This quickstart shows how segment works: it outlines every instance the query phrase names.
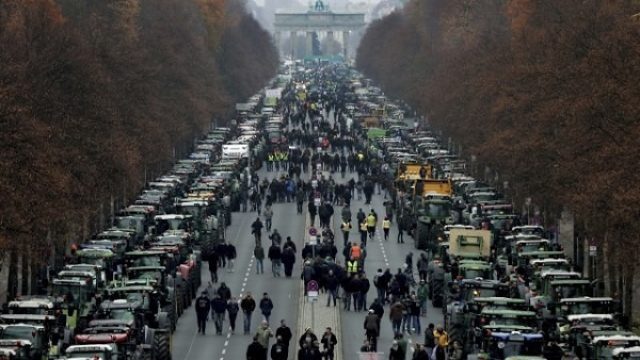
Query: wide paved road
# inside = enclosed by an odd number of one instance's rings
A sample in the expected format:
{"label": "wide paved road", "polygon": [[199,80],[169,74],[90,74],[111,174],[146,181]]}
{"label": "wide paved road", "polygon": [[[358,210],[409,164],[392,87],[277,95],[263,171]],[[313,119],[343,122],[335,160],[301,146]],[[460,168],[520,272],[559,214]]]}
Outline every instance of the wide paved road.
{"label": "wide paved road", "polygon": [[[250,226],[257,216],[257,212],[233,213],[232,223],[227,232],[227,239],[237,247],[237,257],[234,273],[228,273],[223,268],[219,270],[218,277],[230,287],[233,297],[250,291],[258,304],[264,292],[268,292],[274,304],[274,308],[270,321],[274,333],[281,319],[285,319],[295,336],[297,325],[297,318],[300,290],[301,261],[297,258],[291,279],[285,278],[283,269],[281,278],[273,278],[271,271],[271,264],[268,258],[264,260],[265,274],[256,275],[255,260],[253,260],[254,241]],[[194,308],[190,306],[179,320],[178,326],[173,338],[173,359],[204,360],[244,359],[247,345],[252,341],[252,336],[243,334],[243,313],[238,314],[235,334],[229,334],[227,317],[223,335],[215,335],[215,328],[212,321],[207,322],[207,335],[201,335],[197,333],[196,317]],[[304,215],[297,215],[295,203],[275,203],[273,207],[274,213],[272,229],[278,229],[284,241],[290,235],[298,248],[298,256],[303,244],[302,234],[304,233]],[[257,307],[252,320],[252,335],[263,318]],[[203,264],[203,288],[210,280],[207,263]],[[260,180],[273,178],[276,173],[262,170],[259,173]],[[263,231],[263,246],[269,246],[270,242]],[[292,347],[290,351],[290,358],[294,358],[292,354],[298,350]],[[297,343],[296,339],[292,343]]]}

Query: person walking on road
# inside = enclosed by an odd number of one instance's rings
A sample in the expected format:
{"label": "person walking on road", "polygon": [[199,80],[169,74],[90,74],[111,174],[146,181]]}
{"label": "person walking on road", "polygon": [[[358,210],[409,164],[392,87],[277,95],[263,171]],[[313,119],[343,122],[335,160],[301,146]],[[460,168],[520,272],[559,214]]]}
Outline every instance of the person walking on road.
{"label": "person walking on road", "polygon": [[262,347],[264,359],[266,359],[268,354],[270,338],[274,336],[272,331],[267,322],[267,321],[263,320],[260,325],[256,332],[257,341],[259,342]]}
{"label": "person walking on road", "polygon": [[217,284],[218,278],[217,274],[218,268],[218,254],[214,251],[209,255],[208,260],[208,265],[212,282]]}
{"label": "person walking on road", "polygon": [[359,226],[360,240],[361,244],[362,242],[363,247],[366,247],[367,241],[367,237],[368,231],[367,224],[366,220],[361,222],[360,222]]}
{"label": "person walking on road", "polygon": [[332,299],[333,299],[334,307],[336,307],[337,301],[337,296],[339,284],[339,280],[332,270],[329,271],[325,279],[325,287],[327,291],[327,307],[329,307]]}
{"label": "person walking on road", "polygon": [[228,272],[233,273],[234,269],[235,260],[237,256],[236,248],[233,244],[229,243],[228,243],[226,247],[226,256],[228,260],[228,264],[227,269]]}
{"label": "person walking on road", "polygon": [[405,360],[406,358],[406,354],[402,352],[400,348],[397,340],[394,340],[391,347],[389,351],[389,355],[388,359],[391,360]]}
{"label": "person walking on road", "polygon": [[332,333],[332,329],[329,327],[327,327],[322,337],[321,342],[323,346],[325,360],[334,360],[334,349],[337,344],[337,340],[336,335]]}
{"label": "person walking on road", "polygon": [[343,236],[344,246],[346,246],[349,240],[349,235],[352,228],[351,221],[349,220],[343,220],[342,224],[341,225],[341,229]]}
{"label": "person walking on road", "polygon": [[254,248],[254,254],[256,261],[256,274],[263,274],[264,272],[264,267],[263,263],[265,256],[264,248],[259,244]]}
{"label": "person walking on road", "polygon": [[232,297],[227,303],[227,311],[229,316],[229,320],[230,330],[232,334],[235,332],[235,326],[237,315],[239,311],[239,309],[238,300],[234,297]]}
{"label": "person walking on road", "polygon": [[268,294],[268,293],[264,292],[263,297],[260,301],[259,306],[262,314],[268,325],[270,317],[272,311],[274,307],[273,303]]}
{"label": "person walking on road", "polygon": [[425,329],[425,336],[424,345],[428,354],[431,356],[435,347],[435,335],[434,337],[435,330],[435,326],[433,323],[429,323],[427,329]]}
{"label": "person walking on road", "polygon": [[247,293],[247,294],[242,300],[240,306],[243,312],[244,316],[244,335],[249,334],[251,326],[251,320],[252,314],[256,307],[256,301],[252,298],[251,293]]}
{"label": "person walking on road", "polygon": [[288,358],[288,345],[284,343],[281,337],[277,335],[276,336],[276,342],[272,345],[271,349],[270,354],[272,360],[287,360]]}
{"label": "person walking on road", "polygon": [[396,301],[390,308],[389,313],[389,317],[392,324],[392,329],[394,334],[402,333],[401,327],[405,309],[404,305],[400,301]]}
{"label": "person walking on road", "polygon": [[265,219],[265,225],[267,232],[271,231],[273,214],[273,210],[271,205],[267,205],[269,206],[265,206],[265,208],[263,212],[263,215]]}
{"label": "person walking on road", "polygon": [[289,246],[285,242],[285,246],[282,252],[281,261],[284,266],[284,270],[286,278],[290,278],[292,275],[293,266],[295,262],[295,249]]}
{"label": "person walking on road", "polygon": [[263,224],[260,219],[259,217],[252,223],[251,228],[252,226],[252,232],[250,232],[254,235],[255,239],[256,246],[260,245],[261,243],[261,239]]}
{"label": "person walking on road", "polygon": [[417,290],[417,297],[420,309],[420,315],[424,317],[425,316],[427,316],[427,306],[428,292],[428,288],[426,283],[425,280],[421,279]]}
{"label": "person walking on road", "polygon": [[367,339],[374,352],[376,351],[377,342],[377,338],[380,332],[377,315],[374,312],[374,310],[369,310],[364,322],[364,328]]}
{"label": "person walking on road", "polygon": [[290,328],[286,325],[286,323],[284,319],[283,318],[280,322],[280,326],[276,329],[276,337],[281,338],[283,343],[284,343],[288,354],[288,351],[289,345],[293,335]]}
{"label": "person walking on road", "polygon": [[198,333],[205,334],[206,327],[206,323],[210,307],[210,302],[207,296],[207,292],[203,291],[200,297],[197,298],[195,308],[197,317]]}
{"label": "person walking on road", "polygon": [[391,227],[391,222],[388,217],[385,217],[382,223],[384,236],[384,240],[387,241],[388,241],[390,229]]}
{"label": "person walking on road", "polygon": [[412,355],[412,360],[429,360],[430,356],[427,352],[423,345],[418,343],[415,343],[413,357]]}
{"label": "person walking on road", "polygon": [[246,360],[267,360],[266,355],[263,350],[263,349],[262,345],[258,342],[258,338],[259,337],[255,336],[253,338],[253,342],[247,347],[246,356]]}
{"label": "person walking on road", "polygon": [[220,296],[225,302],[229,300],[231,297],[231,291],[224,281],[222,282],[220,286],[217,290],[216,294],[220,295]]}
{"label": "person walking on road", "polygon": [[211,310],[213,314],[214,323],[216,330],[216,335],[221,335],[224,321],[224,317],[226,312],[227,303],[218,293],[215,298],[211,302]]}
{"label": "person walking on road", "polygon": [[268,252],[268,256],[271,262],[272,267],[272,271],[273,277],[280,277],[281,275],[280,271],[281,265],[282,255],[282,251],[279,245],[274,242],[269,248]]}
{"label": "person walking on road", "polygon": [[446,353],[449,343],[449,339],[447,333],[442,326],[443,325],[438,325],[435,332],[433,333],[435,341],[435,360],[446,360]]}
{"label": "person walking on road", "polygon": [[313,201],[309,201],[308,208],[308,210],[310,218],[310,225],[313,226],[314,226],[315,222],[315,218],[317,214],[317,208],[314,203]]}

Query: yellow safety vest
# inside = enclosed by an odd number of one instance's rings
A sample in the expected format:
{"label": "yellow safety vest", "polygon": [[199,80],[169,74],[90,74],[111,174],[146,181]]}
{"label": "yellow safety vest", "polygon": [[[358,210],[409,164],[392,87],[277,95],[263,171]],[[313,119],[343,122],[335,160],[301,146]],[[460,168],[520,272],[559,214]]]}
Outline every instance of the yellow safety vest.
{"label": "yellow safety vest", "polygon": [[391,225],[390,221],[385,219],[384,221],[383,219],[383,229],[389,229]]}
{"label": "yellow safety vest", "polygon": [[367,231],[367,222],[365,221],[366,222],[362,222],[360,225],[360,231]]}
{"label": "yellow safety vest", "polygon": [[348,222],[343,222],[341,228],[343,232],[349,232],[351,228],[351,224]]}
{"label": "yellow safety vest", "polygon": [[368,227],[375,227],[376,223],[376,219],[374,215],[370,214],[367,218],[366,221]]}
{"label": "yellow safety vest", "polygon": [[357,273],[358,271],[358,262],[356,261],[348,261],[347,264],[347,272],[350,273]]}

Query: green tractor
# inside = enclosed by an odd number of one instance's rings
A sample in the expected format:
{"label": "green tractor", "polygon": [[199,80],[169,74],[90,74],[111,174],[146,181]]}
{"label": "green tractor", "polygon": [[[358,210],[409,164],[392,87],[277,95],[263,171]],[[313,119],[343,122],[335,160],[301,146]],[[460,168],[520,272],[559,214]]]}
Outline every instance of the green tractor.
{"label": "green tractor", "polygon": [[76,330],[82,330],[86,325],[91,317],[96,304],[94,303],[95,287],[91,278],[78,277],[78,278],[67,277],[65,278],[56,278],[52,280],[51,290],[53,296],[61,299],[62,314],[66,316],[66,325],[68,329]]}
{"label": "green tractor", "polygon": [[173,278],[166,275],[166,268],[159,266],[142,266],[138,267],[127,267],[127,279],[125,282],[125,286],[138,285],[146,285],[153,286],[161,301],[163,311],[167,313],[171,324],[171,331],[175,331],[178,319],[183,310],[182,305],[182,299],[177,299],[175,291],[175,284]]}
{"label": "green tractor", "polygon": [[107,300],[103,301],[96,315],[96,319],[89,324],[94,329],[104,326],[108,327],[117,322],[118,327],[126,324],[130,331],[125,343],[130,344],[135,340],[136,345],[144,344],[151,345],[155,360],[171,360],[171,354],[170,350],[172,326],[171,320],[163,305],[163,295],[159,293],[155,287],[144,285],[130,285],[121,287],[115,287],[107,289]]}
{"label": "green tractor", "polygon": [[482,309],[481,303],[476,303],[476,299],[480,298],[485,299],[506,296],[509,292],[508,285],[497,281],[476,279],[464,279],[466,280],[457,281],[450,284],[450,294],[448,303],[444,310],[444,326],[449,335],[450,342],[458,341],[466,353],[472,352],[474,341],[474,321]]}

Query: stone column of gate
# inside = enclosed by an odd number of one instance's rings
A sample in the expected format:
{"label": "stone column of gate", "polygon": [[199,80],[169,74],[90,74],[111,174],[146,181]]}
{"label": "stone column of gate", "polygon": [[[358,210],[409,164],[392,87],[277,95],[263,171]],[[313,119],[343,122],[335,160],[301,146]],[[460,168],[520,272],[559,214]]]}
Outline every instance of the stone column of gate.
{"label": "stone column of gate", "polygon": [[284,54],[284,52],[282,48],[281,39],[281,31],[275,31],[274,34],[274,42],[277,50],[280,57]]}
{"label": "stone column of gate", "polygon": [[295,40],[297,37],[297,32],[295,31],[289,31],[289,43],[288,50],[289,54],[291,57],[291,59],[295,59]]}
{"label": "stone column of gate", "polygon": [[306,34],[306,45],[305,56],[313,56],[313,31],[307,31]]}
{"label": "stone column of gate", "polygon": [[347,59],[348,61],[348,53],[349,55],[348,48],[349,44],[348,40],[349,36],[349,32],[348,30],[344,30],[343,32],[342,30],[343,44],[343,54],[346,62]]}

